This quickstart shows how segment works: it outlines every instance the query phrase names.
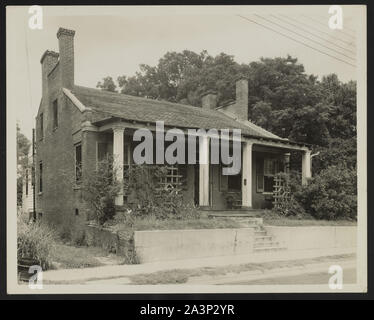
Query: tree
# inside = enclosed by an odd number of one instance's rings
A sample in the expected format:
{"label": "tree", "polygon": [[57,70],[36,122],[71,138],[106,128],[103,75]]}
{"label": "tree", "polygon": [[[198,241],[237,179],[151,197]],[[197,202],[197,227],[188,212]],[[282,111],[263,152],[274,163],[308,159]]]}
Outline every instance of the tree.
{"label": "tree", "polygon": [[161,58],[156,66],[140,65],[140,71],[131,77],[122,76],[117,79],[121,93],[161,100],[183,103],[201,107],[201,93],[212,89],[218,92],[218,104],[235,98],[235,80],[241,74],[249,79],[248,114],[251,121],[282,137],[322,146],[328,146],[330,139],[340,138],[345,139],[356,136],[356,83],[352,81],[344,84],[339,81],[336,75],[327,75],[319,82],[316,76],[306,74],[304,67],[297,59],[290,56],[273,58],[262,58],[258,61],[247,64],[239,64],[235,61],[233,56],[222,53],[214,57],[203,51],[199,54],[188,50],[180,52],[168,52]]}
{"label": "tree", "polygon": [[357,106],[356,95],[356,82],[352,81],[345,83],[340,82],[336,74],[332,74],[322,78],[320,85],[320,89],[324,98],[323,102],[331,106],[329,126],[330,135],[334,138],[353,138],[356,134],[356,110]]}
{"label": "tree", "polygon": [[117,87],[112,77],[108,76],[103,78],[103,82],[98,82],[96,87],[101,89],[101,90],[113,92],[116,92],[116,89]]}
{"label": "tree", "polygon": [[17,130],[16,134],[17,144],[17,204],[18,206],[22,205],[22,196],[23,182],[25,178],[26,170],[29,166],[28,159],[28,155],[31,143],[23,133],[21,133],[21,129],[17,123]]}
{"label": "tree", "polygon": [[260,126],[265,129],[269,129],[274,119],[272,119],[273,117],[272,107],[270,103],[262,101],[257,101],[254,105],[252,109],[252,120]]}

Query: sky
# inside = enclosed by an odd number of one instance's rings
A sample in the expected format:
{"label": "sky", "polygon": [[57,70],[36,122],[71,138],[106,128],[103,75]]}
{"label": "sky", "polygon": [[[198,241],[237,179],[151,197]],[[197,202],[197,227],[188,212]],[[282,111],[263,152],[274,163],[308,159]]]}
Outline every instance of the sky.
{"label": "sky", "polygon": [[328,12],[330,6],[270,6],[184,7],[180,6],[168,7],[49,7],[43,6],[43,28],[34,30],[29,28],[28,21],[31,16],[28,12],[29,7],[17,7],[7,6],[7,108],[14,111],[22,132],[30,139],[41,97],[41,71],[40,58],[46,49],[58,52],[57,29],[61,27],[75,30],[75,83],[83,86],[94,87],[104,77],[109,75],[115,79],[122,75],[132,76],[139,68],[139,64],[156,65],[159,59],[168,51],[181,51],[186,49],[198,52],[206,49],[212,56],[222,52],[232,55],[238,63],[248,63],[258,60],[262,57],[286,57],[289,53],[304,65],[306,73],[320,77],[335,72],[341,81],[345,82],[357,79],[356,56],[358,14],[356,6],[343,7],[343,30],[333,30],[328,27],[328,21],[331,16]]}

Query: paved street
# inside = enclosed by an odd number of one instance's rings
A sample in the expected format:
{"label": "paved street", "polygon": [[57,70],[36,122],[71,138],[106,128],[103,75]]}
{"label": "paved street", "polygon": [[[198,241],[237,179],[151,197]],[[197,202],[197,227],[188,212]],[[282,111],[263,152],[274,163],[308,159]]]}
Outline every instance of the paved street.
{"label": "paved street", "polygon": [[[332,276],[326,272],[315,272],[311,273],[307,273],[290,276],[271,277],[263,279],[247,281],[243,280],[237,282],[233,282],[221,283],[221,284],[244,285],[299,285],[308,285],[327,284],[329,279]],[[343,284],[352,284],[356,283],[356,268],[345,269],[343,275]]]}
{"label": "paved street", "polygon": [[[318,263],[301,263],[295,266],[285,266],[274,264],[274,268],[270,269],[257,270],[234,272],[227,272],[226,274],[214,275],[214,271],[219,269],[211,269],[211,275],[190,276],[185,284],[198,285],[309,285],[328,284],[328,280],[332,275],[328,273],[329,267],[336,264],[342,267],[343,271],[343,283],[348,284],[352,284],[356,283],[356,275],[355,260],[351,258],[334,258],[330,260]],[[98,285],[120,285],[133,284],[130,277],[115,277],[105,279],[94,279],[85,281],[85,284]],[[175,274],[177,270],[170,270],[170,274]],[[161,275],[156,276],[157,272],[154,277],[161,277]]]}

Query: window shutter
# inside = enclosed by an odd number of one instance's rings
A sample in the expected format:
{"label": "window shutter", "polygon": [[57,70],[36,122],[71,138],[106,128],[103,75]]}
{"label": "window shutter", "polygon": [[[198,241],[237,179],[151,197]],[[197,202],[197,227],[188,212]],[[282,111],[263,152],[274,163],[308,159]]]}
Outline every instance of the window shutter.
{"label": "window shutter", "polygon": [[264,192],[264,159],[262,158],[257,158],[256,165],[256,184],[257,192]]}

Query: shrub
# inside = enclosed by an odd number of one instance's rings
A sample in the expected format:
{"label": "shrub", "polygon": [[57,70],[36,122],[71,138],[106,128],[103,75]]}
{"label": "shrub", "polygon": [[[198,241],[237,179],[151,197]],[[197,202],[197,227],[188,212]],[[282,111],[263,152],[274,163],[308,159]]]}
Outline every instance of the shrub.
{"label": "shrub", "polygon": [[278,173],[277,177],[283,180],[283,189],[280,193],[284,195],[284,197],[278,199],[278,203],[274,206],[274,210],[279,214],[283,216],[288,216],[301,217],[306,214],[304,209],[300,203],[296,199],[294,195],[300,192],[301,186],[301,178],[299,173],[292,171],[288,174],[283,172]]}
{"label": "shrub", "polygon": [[17,230],[17,252],[18,262],[22,259],[29,259],[37,261],[44,271],[50,268],[52,264],[52,256],[55,246],[55,237],[54,233],[50,228],[45,225],[38,223],[34,223],[30,224],[21,219],[18,219]]}
{"label": "shrub", "polygon": [[93,208],[96,222],[101,225],[106,221],[114,217],[115,211],[115,198],[119,192],[120,188],[120,185],[116,179],[114,179],[116,173],[116,169],[113,164],[113,157],[108,157],[108,158],[98,163],[96,170],[91,173],[84,176],[82,185],[83,197]]}
{"label": "shrub", "polygon": [[323,219],[332,220],[345,218],[346,219],[357,219],[357,174],[355,169],[347,168],[344,164],[337,166],[331,166],[321,171],[319,175],[317,175],[309,181],[308,185],[301,187],[298,192],[295,193],[295,198],[304,208],[308,212],[318,219]]}
{"label": "shrub", "polygon": [[126,170],[125,189],[128,196],[127,203],[127,210],[131,211],[133,216],[140,217],[153,216],[160,219],[173,218],[181,219],[184,218],[190,218],[197,214],[197,210],[191,205],[187,204],[183,201],[183,194],[181,188],[169,186],[167,188],[160,184],[160,180],[164,178],[167,173],[167,167],[163,166],[133,165]]}

